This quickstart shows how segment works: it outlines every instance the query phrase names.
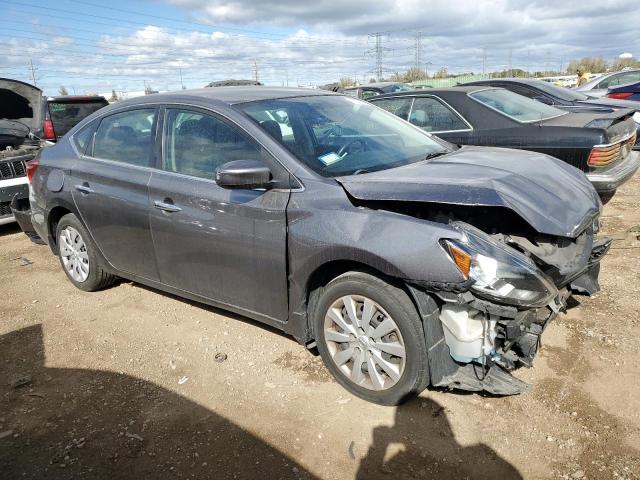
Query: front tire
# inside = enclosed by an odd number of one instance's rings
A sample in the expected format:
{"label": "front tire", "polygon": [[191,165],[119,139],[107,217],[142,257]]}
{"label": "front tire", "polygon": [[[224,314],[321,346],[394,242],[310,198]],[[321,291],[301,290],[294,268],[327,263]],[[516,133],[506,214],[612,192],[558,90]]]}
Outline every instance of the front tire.
{"label": "front tire", "polygon": [[403,290],[372,275],[361,272],[349,272],[338,277],[322,288],[310,312],[314,322],[318,349],[326,366],[338,382],[353,394],[368,401],[384,405],[397,405],[419,394],[428,385],[428,364],[426,344],[420,318],[410,298]]}
{"label": "front tire", "polygon": [[85,291],[95,291],[103,289],[115,282],[115,276],[106,271],[88,232],[84,226],[74,214],[68,214],[61,218],[57,225],[56,236],[60,262],[67,277],[78,289]]}

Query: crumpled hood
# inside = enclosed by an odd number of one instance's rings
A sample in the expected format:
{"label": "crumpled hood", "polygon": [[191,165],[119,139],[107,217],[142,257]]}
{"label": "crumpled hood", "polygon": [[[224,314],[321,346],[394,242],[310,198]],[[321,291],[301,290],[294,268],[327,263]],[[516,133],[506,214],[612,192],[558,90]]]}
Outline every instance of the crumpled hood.
{"label": "crumpled hood", "polygon": [[336,179],[350,195],[359,200],[429,202],[461,205],[506,207],[514,211],[540,233],[566,237],[575,237],[588,225],[601,208],[599,197],[585,175],[577,169],[547,155],[519,150],[483,147],[465,146],[450,154],[427,161],[382,171],[342,177]]}

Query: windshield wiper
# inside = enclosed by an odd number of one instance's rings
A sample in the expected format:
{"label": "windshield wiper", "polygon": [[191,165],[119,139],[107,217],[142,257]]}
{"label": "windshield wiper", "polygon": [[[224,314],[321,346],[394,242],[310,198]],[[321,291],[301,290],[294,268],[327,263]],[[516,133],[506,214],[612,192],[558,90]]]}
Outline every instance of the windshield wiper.
{"label": "windshield wiper", "polygon": [[430,152],[425,156],[424,160],[428,160],[434,158],[444,155],[448,154],[449,152],[445,150],[445,151]]}

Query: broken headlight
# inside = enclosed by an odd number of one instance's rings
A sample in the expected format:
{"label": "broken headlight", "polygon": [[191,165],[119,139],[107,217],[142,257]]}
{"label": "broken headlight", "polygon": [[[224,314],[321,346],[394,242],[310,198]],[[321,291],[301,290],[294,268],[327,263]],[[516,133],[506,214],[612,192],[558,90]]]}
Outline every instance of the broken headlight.
{"label": "broken headlight", "polygon": [[520,306],[542,306],[548,304],[558,293],[554,284],[528,257],[508,246],[493,239],[483,232],[463,222],[453,222],[453,226],[463,234],[462,239],[455,240],[449,239],[443,240],[447,252],[465,277],[474,281],[470,289],[480,296],[504,303]]}

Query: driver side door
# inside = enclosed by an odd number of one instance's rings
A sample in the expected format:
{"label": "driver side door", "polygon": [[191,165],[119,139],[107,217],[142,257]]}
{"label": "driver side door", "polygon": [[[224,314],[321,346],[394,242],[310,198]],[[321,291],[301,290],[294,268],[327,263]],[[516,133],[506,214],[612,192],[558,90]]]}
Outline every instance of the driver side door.
{"label": "driver side door", "polygon": [[275,178],[283,175],[275,160],[256,142],[238,127],[212,112],[191,107],[171,106],[162,111],[161,159],[149,181],[150,221],[160,279],[163,284],[247,312],[254,312],[276,321],[286,321],[288,308],[286,231],[286,208],[291,192],[287,189],[254,190],[221,188],[215,181],[216,168],[232,160],[261,160],[269,166]]}

